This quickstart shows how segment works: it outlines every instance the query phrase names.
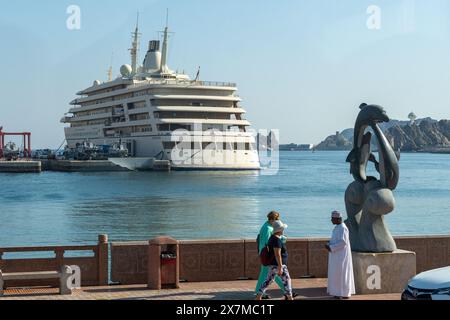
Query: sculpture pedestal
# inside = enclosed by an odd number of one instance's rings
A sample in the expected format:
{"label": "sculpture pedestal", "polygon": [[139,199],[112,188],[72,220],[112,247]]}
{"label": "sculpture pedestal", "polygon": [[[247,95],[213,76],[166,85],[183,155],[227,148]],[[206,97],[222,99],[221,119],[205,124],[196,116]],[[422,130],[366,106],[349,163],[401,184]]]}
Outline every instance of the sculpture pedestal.
{"label": "sculpture pedestal", "polygon": [[391,253],[368,253],[352,252],[353,263],[356,294],[362,294],[401,293],[411,278],[416,275],[416,256],[415,252],[401,250],[397,250]]}

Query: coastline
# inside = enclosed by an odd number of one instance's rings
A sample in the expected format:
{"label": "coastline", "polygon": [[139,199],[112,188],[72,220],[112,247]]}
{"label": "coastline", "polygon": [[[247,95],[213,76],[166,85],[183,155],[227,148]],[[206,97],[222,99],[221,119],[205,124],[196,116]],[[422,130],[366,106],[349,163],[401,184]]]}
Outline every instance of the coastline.
{"label": "coastline", "polygon": [[[319,152],[335,152],[340,151],[344,152],[349,152],[353,149],[315,149],[313,150],[280,150],[280,152],[312,152],[310,153]],[[411,150],[400,151],[401,153],[416,154],[414,153],[425,154],[450,154],[450,149],[446,150],[427,150],[409,151]],[[378,150],[373,150],[373,152],[378,152]]]}

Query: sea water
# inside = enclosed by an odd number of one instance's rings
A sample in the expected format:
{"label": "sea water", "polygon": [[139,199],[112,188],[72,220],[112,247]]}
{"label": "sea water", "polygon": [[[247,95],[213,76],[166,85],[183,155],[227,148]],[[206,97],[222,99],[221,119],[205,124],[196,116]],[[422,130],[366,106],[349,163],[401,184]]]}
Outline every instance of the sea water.
{"label": "sea water", "polygon": [[[49,245],[86,244],[95,243],[99,234],[108,234],[111,241],[146,240],[159,235],[167,235],[180,239],[221,239],[254,238],[269,211],[276,210],[280,212],[283,221],[288,224],[287,235],[291,237],[318,237],[329,236],[332,229],[330,222],[330,212],[337,209],[345,212],[344,195],[346,187],[354,180],[349,172],[349,164],[345,163],[347,152],[280,152],[280,169],[276,175],[266,175],[260,172],[140,172],[72,173],[46,172],[39,174],[10,174],[0,173],[0,247]],[[393,235],[429,235],[450,234],[450,155],[426,154],[402,154],[400,165],[400,183],[395,193],[396,209],[385,218]]]}

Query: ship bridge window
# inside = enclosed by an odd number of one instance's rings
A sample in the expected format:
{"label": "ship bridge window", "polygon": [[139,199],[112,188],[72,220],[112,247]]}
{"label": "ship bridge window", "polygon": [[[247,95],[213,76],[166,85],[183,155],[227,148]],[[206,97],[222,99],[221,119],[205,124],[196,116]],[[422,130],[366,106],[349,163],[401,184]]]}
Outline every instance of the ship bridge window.
{"label": "ship bridge window", "polygon": [[132,94],[133,97],[137,97],[146,95],[148,94],[148,90],[141,90],[143,91],[139,91]]}
{"label": "ship bridge window", "polygon": [[146,105],[145,101],[141,101],[143,102],[137,102],[127,103],[128,110],[130,110],[144,108],[146,107]]}
{"label": "ship bridge window", "polygon": [[158,124],[158,131],[170,131],[181,130],[181,129],[185,130],[190,131],[192,130],[190,125],[174,124]]}
{"label": "ship bridge window", "polygon": [[227,126],[226,125],[216,124],[204,124],[202,125],[202,129],[203,131],[207,131],[211,130],[214,131],[218,131],[223,132],[221,131],[226,131]]}
{"label": "ship bridge window", "polygon": [[98,120],[92,120],[88,121],[88,125],[104,125],[105,121],[105,120],[100,119]]}
{"label": "ship bridge window", "polygon": [[150,132],[152,132],[152,126],[150,125],[147,125],[143,126],[134,126],[133,129],[133,133]]}
{"label": "ship bridge window", "polygon": [[[248,151],[252,150],[251,148],[255,147],[255,148],[257,147],[252,145],[254,144],[238,142],[234,142],[235,143],[231,143],[229,146],[227,145],[228,150],[236,150],[234,151],[240,150],[244,150]],[[224,149],[225,147],[225,142],[224,144]]]}
{"label": "ship bridge window", "polygon": [[149,115],[148,113],[144,113],[142,114],[134,114],[129,116],[130,121],[134,121],[143,120],[149,119]]}
{"label": "ship bridge window", "polygon": [[223,142],[223,150],[233,150],[233,146],[232,143],[228,142]]}
{"label": "ship bridge window", "polygon": [[202,145],[202,149],[204,150],[208,149],[209,150],[215,150],[216,148],[216,147],[215,143],[211,142],[203,142]]}
{"label": "ship bridge window", "polygon": [[200,142],[191,142],[191,149],[194,150],[201,150],[201,147]]}

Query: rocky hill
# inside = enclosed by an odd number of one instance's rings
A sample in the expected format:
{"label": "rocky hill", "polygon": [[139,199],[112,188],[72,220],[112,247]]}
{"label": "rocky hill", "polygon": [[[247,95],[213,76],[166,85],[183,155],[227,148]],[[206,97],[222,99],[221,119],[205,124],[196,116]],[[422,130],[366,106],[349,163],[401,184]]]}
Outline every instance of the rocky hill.
{"label": "rocky hill", "polygon": [[[408,121],[404,121],[392,120],[388,123],[382,124],[381,127],[388,139],[396,150],[408,152],[450,152],[450,120],[443,120],[439,121],[429,118],[419,119],[412,124]],[[317,150],[350,150],[353,146],[353,129],[346,129],[344,131],[328,137],[314,148]],[[376,143],[372,148],[376,150]]]}
{"label": "rocky hill", "polygon": [[335,135],[328,136],[328,137],[314,148],[315,150],[324,151],[346,150],[351,150],[353,146],[352,138],[348,138],[342,133],[337,132]]}
{"label": "rocky hill", "polygon": [[450,120],[440,120],[442,121],[434,122],[423,121],[418,124],[399,126],[397,125],[388,129],[386,132],[386,136],[396,150],[407,151],[425,152],[444,151],[447,149],[450,153]]}

